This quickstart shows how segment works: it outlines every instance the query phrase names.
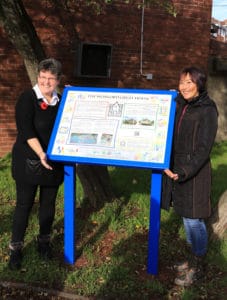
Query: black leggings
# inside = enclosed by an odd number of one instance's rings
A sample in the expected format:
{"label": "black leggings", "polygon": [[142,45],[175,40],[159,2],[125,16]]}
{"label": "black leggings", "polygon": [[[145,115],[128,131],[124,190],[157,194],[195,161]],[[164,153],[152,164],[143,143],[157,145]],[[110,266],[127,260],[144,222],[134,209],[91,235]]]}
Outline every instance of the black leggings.
{"label": "black leggings", "polygon": [[[28,226],[29,215],[33,206],[35,198],[38,188],[38,186],[20,182],[16,182],[17,201],[16,204],[13,221],[12,238],[11,243],[23,242],[27,226]],[[54,220],[55,212],[55,206],[56,198],[59,186],[40,186],[39,203],[39,218],[40,236],[45,235],[49,235],[51,232],[51,228]]]}

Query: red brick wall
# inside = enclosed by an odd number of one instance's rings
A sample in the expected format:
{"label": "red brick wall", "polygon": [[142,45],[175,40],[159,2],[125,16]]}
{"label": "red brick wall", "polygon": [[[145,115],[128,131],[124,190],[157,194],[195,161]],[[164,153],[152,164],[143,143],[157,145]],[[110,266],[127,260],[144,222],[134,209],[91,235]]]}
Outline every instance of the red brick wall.
{"label": "red brick wall", "polygon": [[15,127],[14,112],[14,108],[16,96],[22,89],[29,85],[29,80],[24,69],[22,59],[18,55],[14,48],[0,28],[0,38],[1,42],[0,47],[0,157],[4,155],[10,151],[13,140],[14,141],[16,133]]}
{"label": "red brick wall", "polygon": [[[43,44],[48,57],[52,56],[60,60],[63,64],[64,77],[62,84],[67,83],[73,85],[159,89],[172,89],[177,87],[178,73],[184,66],[194,64],[206,69],[208,64],[210,33],[211,5],[212,0],[173,0],[179,15],[175,18],[167,14],[161,9],[151,7],[144,10],[143,54],[143,74],[153,74],[153,80],[148,80],[140,74],[141,60],[141,21],[142,11],[135,5],[125,5],[123,1],[114,1],[114,5],[104,7],[103,11],[98,15],[94,14],[91,9],[84,6],[84,1],[80,1],[78,7],[70,7],[67,13],[62,10],[57,10],[49,4],[47,0],[34,1],[24,0],[25,6],[32,19],[38,34]],[[24,66],[23,61],[7,38],[4,32],[0,31],[0,130],[0,157],[10,151],[16,134],[14,119],[14,108],[15,102],[20,92],[30,85]],[[78,46],[81,41],[113,44],[111,71],[111,77],[107,79],[89,79],[75,77],[74,72],[78,62],[77,57]]]}

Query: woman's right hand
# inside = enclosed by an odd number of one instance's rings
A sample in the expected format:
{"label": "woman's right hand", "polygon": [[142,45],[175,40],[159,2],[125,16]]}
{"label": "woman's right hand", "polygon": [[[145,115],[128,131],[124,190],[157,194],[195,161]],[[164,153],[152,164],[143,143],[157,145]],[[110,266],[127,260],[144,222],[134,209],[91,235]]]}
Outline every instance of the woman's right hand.
{"label": "woman's right hand", "polygon": [[41,152],[39,155],[40,160],[42,165],[46,168],[50,170],[54,169],[47,163],[47,157],[45,152]]}
{"label": "woman's right hand", "polygon": [[47,158],[46,154],[43,150],[41,145],[38,139],[39,138],[33,137],[35,138],[31,138],[27,140],[27,142],[28,144],[37,155],[40,159],[42,165],[46,168],[50,170],[54,169],[47,163]]}

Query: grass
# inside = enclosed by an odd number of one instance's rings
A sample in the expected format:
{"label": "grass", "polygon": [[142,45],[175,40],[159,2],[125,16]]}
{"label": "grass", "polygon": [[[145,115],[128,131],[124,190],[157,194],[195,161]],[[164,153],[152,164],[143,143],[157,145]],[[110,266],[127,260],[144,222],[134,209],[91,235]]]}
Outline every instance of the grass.
{"label": "grass", "polygon": [[[38,201],[36,201],[31,214],[25,240],[23,268],[19,271],[10,271],[6,265],[9,257],[8,245],[10,238],[12,217],[15,205],[15,188],[10,171],[10,154],[0,160],[0,218],[1,222],[0,231],[0,281],[24,282],[34,286],[38,286],[73,292],[75,294],[100,299],[225,299],[227,282],[227,240],[211,242],[207,259],[208,265],[207,277],[204,283],[188,288],[178,288],[173,285],[174,273],[169,267],[176,258],[184,257],[186,253],[183,226],[180,218],[171,210],[169,212],[161,211],[161,223],[159,253],[159,274],[155,276],[147,274],[147,259],[150,185],[151,171],[142,169],[117,168],[113,167],[109,168],[114,190],[117,197],[114,201],[103,204],[98,211],[93,211],[83,198],[83,192],[79,181],[77,178],[76,245],[77,259],[75,265],[67,265],[64,261],[64,215],[63,186],[59,189],[56,208],[56,216],[53,228],[53,240],[55,259],[49,262],[44,262],[39,259],[36,249],[35,237],[38,233],[37,213],[38,209]],[[226,189],[227,159],[227,142],[215,145],[212,154],[213,178],[212,195],[214,206]]]}

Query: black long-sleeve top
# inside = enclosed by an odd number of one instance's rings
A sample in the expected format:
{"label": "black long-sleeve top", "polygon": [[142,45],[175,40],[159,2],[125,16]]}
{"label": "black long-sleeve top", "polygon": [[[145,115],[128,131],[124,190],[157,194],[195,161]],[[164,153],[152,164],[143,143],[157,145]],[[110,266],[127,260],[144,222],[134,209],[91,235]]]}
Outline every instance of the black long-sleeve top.
{"label": "black long-sleeve top", "polygon": [[63,171],[63,167],[59,164],[53,164],[54,170],[52,171],[45,170],[45,177],[39,178],[34,174],[28,174],[27,169],[27,159],[36,160],[40,159],[28,144],[26,140],[37,137],[45,153],[46,152],[56,116],[58,111],[59,103],[53,106],[49,106],[45,109],[42,108],[42,99],[38,99],[34,90],[30,89],[21,94],[16,104],[15,112],[16,124],[18,133],[12,152],[12,175],[15,180],[28,182],[34,184],[58,185],[62,181]]}

